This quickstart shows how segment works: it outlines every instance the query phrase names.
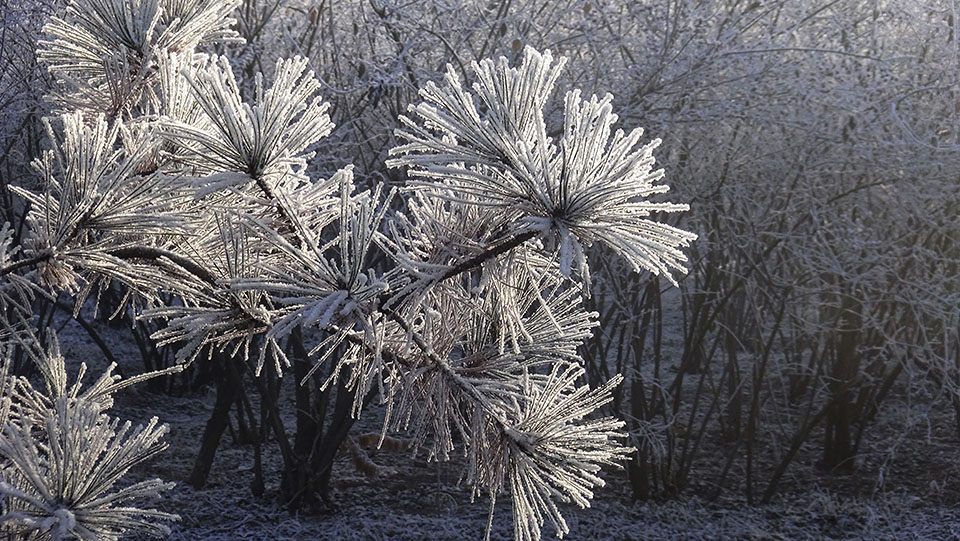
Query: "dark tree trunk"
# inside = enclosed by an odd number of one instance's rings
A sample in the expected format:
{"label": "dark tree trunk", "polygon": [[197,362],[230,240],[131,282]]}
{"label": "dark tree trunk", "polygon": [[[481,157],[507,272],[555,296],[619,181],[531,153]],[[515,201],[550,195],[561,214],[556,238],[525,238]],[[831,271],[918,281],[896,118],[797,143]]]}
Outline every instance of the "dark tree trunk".
{"label": "dark tree trunk", "polygon": [[214,355],[214,361],[218,369],[215,375],[216,389],[216,396],[213,410],[206,424],[198,453],[188,480],[190,485],[198,489],[205,486],[220,442],[229,422],[229,413],[232,406],[238,401],[242,384],[242,379],[237,371],[228,365],[232,360],[219,355]]}
{"label": "dark tree trunk", "polygon": [[853,432],[855,423],[860,416],[854,400],[854,386],[860,370],[860,359],[858,350],[861,306],[847,294],[840,304],[841,313],[838,319],[839,329],[836,340],[834,361],[832,366],[830,385],[831,401],[826,420],[826,428],[823,457],[820,465],[827,471],[853,471],[855,450]]}

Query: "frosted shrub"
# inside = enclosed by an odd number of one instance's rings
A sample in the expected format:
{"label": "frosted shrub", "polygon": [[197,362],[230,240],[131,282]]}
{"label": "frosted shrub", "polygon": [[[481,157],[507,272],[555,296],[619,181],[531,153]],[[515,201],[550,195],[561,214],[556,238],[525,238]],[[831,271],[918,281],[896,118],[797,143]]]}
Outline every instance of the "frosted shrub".
{"label": "frosted shrub", "polygon": [[[582,306],[591,289],[587,247],[602,243],[624,258],[634,270],[666,276],[685,269],[682,249],[696,236],[650,219],[654,213],[686,210],[685,206],[647,200],[668,190],[651,154],[659,141],[641,144],[642,130],[616,131],[610,96],[583,99],[577,90],[566,93],[560,135],[552,137],[545,111],[564,62],[528,47],[518,67],[503,59],[473,64],[474,85],[465,88],[451,68],[441,84],[426,84],[402,124],[389,166],[405,170],[410,180],[400,188],[359,188],[348,165],[325,180],[307,176],[310,150],[333,129],[325,103],[315,94],[320,85],[303,58],[277,61],[272,85],[257,76],[248,100],[228,58],[197,53],[194,48],[225,35],[230,2],[167,3],[82,0],[50,26],[40,56],[65,84],[57,102],[78,109],[48,123],[52,148],[34,167],[44,181],[41,193],[17,189],[31,204],[21,259],[0,270],[40,291],[68,291],[81,300],[111,281],[125,285],[142,316],[167,322],[153,338],[178,346],[181,364],[218,356],[261,377],[283,374],[291,365],[284,348],[302,335],[319,337],[307,353],[316,365],[334,364],[322,386],[342,380],[354,395],[354,416],[375,393],[386,412],[382,438],[391,430],[412,432],[414,450],[443,461],[459,450],[465,460],[465,477],[476,495],[489,495],[491,514],[499,494],[511,494],[516,539],[538,539],[546,522],[561,536],[569,531],[557,504],[588,506],[603,466],[619,464],[633,450],[621,443],[623,422],[594,416],[610,399],[620,375],[592,389],[585,385],[578,347],[596,325],[596,315]],[[93,448],[108,457],[127,452],[135,463],[157,452],[161,431],[152,423],[134,434],[101,419],[95,406],[67,411],[55,400],[46,420],[49,449]],[[34,473],[38,451],[23,423],[6,437],[19,442],[8,452],[18,472],[39,491],[44,481]],[[23,492],[33,508],[26,525],[73,529],[85,515],[52,507]],[[79,462],[63,467],[114,480],[123,472]],[[97,427],[90,442],[77,441],[76,426]],[[119,52],[101,63],[92,59],[119,44]],[[131,511],[127,527],[153,511]],[[148,484],[130,491],[131,498],[161,486]],[[164,305],[160,293],[175,294],[176,302]]]}

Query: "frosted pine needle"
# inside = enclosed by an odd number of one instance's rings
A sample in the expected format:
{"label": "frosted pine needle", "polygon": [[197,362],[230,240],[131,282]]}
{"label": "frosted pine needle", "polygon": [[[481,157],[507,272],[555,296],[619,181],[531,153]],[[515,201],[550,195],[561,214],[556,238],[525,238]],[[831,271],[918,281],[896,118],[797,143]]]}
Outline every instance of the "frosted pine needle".
{"label": "frosted pine needle", "polygon": [[[273,314],[273,326],[267,334],[268,338],[279,340],[286,336],[297,326],[314,327],[331,331],[336,335],[359,330],[372,336],[375,332],[374,316],[381,295],[389,289],[389,282],[369,267],[369,261],[391,198],[383,196],[380,186],[371,192],[354,193],[351,168],[338,173],[333,179],[339,188],[339,198],[328,200],[326,215],[334,219],[336,239],[325,243],[321,235],[329,220],[318,219],[314,225],[300,221],[297,215],[288,214],[293,222],[293,240],[289,239],[262,221],[252,220],[250,227],[280,254],[279,258],[261,266],[258,270],[260,277],[235,280],[231,286],[238,291],[263,291],[270,295],[277,309]],[[313,354],[324,352],[343,341],[343,336],[323,343]]]}
{"label": "frosted pine needle", "polygon": [[[8,423],[0,437],[0,455],[10,463],[6,480],[0,482],[0,493],[7,502],[7,513],[0,518],[0,522],[9,522],[11,529],[22,534],[33,531],[53,539],[62,539],[75,536],[81,539],[119,539],[123,533],[136,533],[157,537],[169,534],[170,530],[162,521],[177,520],[176,515],[134,506],[142,500],[156,498],[160,491],[172,488],[173,484],[156,480],[142,481],[117,490],[114,486],[133,464],[152,458],[167,446],[160,441],[167,429],[154,418],[145,426],[132,429],[129,422],[119,425],[117,420],[108,420],[93,402],[61,400],[56,401],[54,413],[46,418],[43,425],[35,427],[28,422],[17,424]],[[41,430],[39,442],[35,430]]]}
{"label": "frosted pine needle", "polygon": [[625,436],[621,430],[625,423],[612,418],[589,420],[584,418],[612,400],[612,389],[622,381],[619,375],[593,391],[586,386],[578,387],[575,383],[584,370],[576,365],[555,365],[548,375],[525,374],[521,399],[506,404],[507,424],[488,423],[471,456],[469,475],[476,484],[475,492],[485,485],[494,499],[501,490],[509,488],[513,509],[515,539],[522,541],[540,540],[543,523],[549,522],[559,538],[570,531],[556,502],[574,503],[581,507],[589,507],[594,487],[601,487],[605,484],[598,474],[602,466],[616,466],[635,450],[619,443]]}
{"label": "frosted pine needle", "polygon": [[154,418],[144,426],[132,427],[130,422],[121,423],[103,412],[113,404],[112,394],[127,385],[178,370],[155,372],[125,381],[112,374],[113,365],[90,387],[83,389],[82,380],[87,367],[83,363],[75,382],[70,385],[56,336],[52,334],[49,348],[41,348],[31,331],[16,338],[42,373],[45,384],[44,389],[36,389],[24,379],[6,376],[8,357],[3,360],[0,405],[3,423],[0,429],[0,495],[5,513],[0,519],[0,532],[41,539],[120,539],[125,533],[157,537],[170,534],[170,529],[163,523],[180,518],[175,515],[137,506],[145,500],[154,499],[174,485],[156,479],[138,482],[119,489],[116,485],[131,467],[155,456],[167,447],[162,439],[168,428]]}
{"label": "frosted pine needle", "polygon": [[257,76],[253,106],[243,102],[229,61],[223,57],[215,57],[207,65],[187,74],[196,102],[204,114],[192,125],[182,119],[168,118],[163,124],[163,134],[171,144],[182,149],[178,156],[202,171],[238,173],[233,184],[248,182],[264,182],[271,188],[285,176],[305,167],[306,149],[332,131],[333,126],[327,113],[328,105],[315,95],[320,84],[311,72],[306,71],[307,60],[301,57],[277,61],[275,80],[270,88],[265,88],[261,75]]}
{"label": "frosted pine needle", "polygon": [[236,22],[230,16],[241,0],[145,0],[134,2],[123,0],[75,0],[69,1],[64,18],[55,17],[44,28],[45,39],[40,41],[37,56],[59,80],[62,87],[54,99],[69,108],[104,113],[112,116],[133,111],[139,106],[144,95],[156,81],[156,62],[172,53],[181,53],[190,56],[199,44],[217,41],[238,41],[238,35],[229,28]]}
{"label": "frosted pine needle", "polygon": [[559,250],[558,268],[567,276],[576,267],[590,282],[584,249],[595,241],[604,242],[629,261],[637,271],[642,269],[671,278],[670,271],[685,271],[682,263],[687,260],[679,248],[687,245],[696,235],[649,219],[651,213],[685,211],[686,205],[647,202],[649,196],[667,191],[667,186],[657,184],[663,171],[652,171],[653,151],[659,140],[638,147],[643,130],[637,129],[628,134],[611,128],[618,118],[612,113],[610,96],[582,101],[578,90],[566,93],[563,132],[558,144],[548,137],[543,108],[564,63],[527,47],[520,68],[510,68],[504,59],[473,64],[477,80],[471,91],[464,88],[451,66],[441,86],[430,83],[420,92],[425,102],[409,108],[409,116],[400,118],[405,126],[395,133],[408,142],[391,150],[390,166],[408,166],[413,185],[432,197],[498,208],[500,220],[490,226],[510,228],[515,233],[534,230]]}

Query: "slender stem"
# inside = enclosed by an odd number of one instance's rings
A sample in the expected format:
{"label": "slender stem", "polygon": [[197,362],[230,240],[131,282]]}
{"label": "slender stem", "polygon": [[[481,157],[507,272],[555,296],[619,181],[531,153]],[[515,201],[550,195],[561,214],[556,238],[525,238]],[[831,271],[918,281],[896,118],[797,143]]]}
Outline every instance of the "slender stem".
{"label": "slender stem", "polygon": [[381,307],[395,307],[416,289],[435,285],[466,272],[479,267],[485,262],[495,258],[517,247],[534,238],[538,235],[538,231],[528,231],[507,239],[502,243],[489,248],[478,254],[455,265],[442,274],[425,277],[411,287],[406,288],[392,294],[385,294],[379,303]]}
{"label": "slender stem", "polygon": [[495,410],[475,386],[466,381],[442,358],[414,331],[404,319],[391,310],[385,310],[384,313],[410,335],[415,344],[440,371],[447,379],[473,399],[476,404],[490,415],[498,424],[505,435],[525,449],[523,443],[517,439],[507,420],[503,418],[501,413]]}
{"label": "slender stem", "polygon": [[186,270],[197,277],[211,285],[216,285],[216,277],[207,270],[189,258],[165,249],[145,246],[130,246],[109,251],[108,253],[113,256],[122,259],[139,259],[156,260],[162,258],[168,259]]}
{"label": "slender stem", "polygon": [[[145,246],[130,246],[109,250],[107,254],[125,260],[139,259],[154,260],[164,258],[168,259],[202,280],[212,285],[216,283],[216,278],[208,271],[197,263],[186,257],[165,249]],[[22,268],[39,264],[54,257],[54,253],[50,251],[44,251],[32,257],[18,261],[0,269],[0,276],[4,276]]]}
{"label": "slender stem", "polygon": [[46,251],[38,254],[32,257],[18,261],[0,269],[0,276],[4,276],[24,267],[36,265],[45,261],[52,257],[52,252]]}
{"label": "slender stem", "polygon": [[[297,231],[296,222],[278,198],[273,188],[267,182],[263,177],[254,177],[254,180],[259,189],[261,190],[268,200],[272,201],[277,211],[280,215],[287,223],[293,231]],[[297,240],[302,242],[298,235],[295,235],[299,238]]]}
{"label": "slender stem", "polygon": [[527,231],[511,238],[502,244],[492,247],[477,255],[458,264],[450,269],[436,280],[436,283],[441,282],[467,271],[478,267],[483,263],[489,260],[497,257],[521,245],[537,236],[538,231]]}

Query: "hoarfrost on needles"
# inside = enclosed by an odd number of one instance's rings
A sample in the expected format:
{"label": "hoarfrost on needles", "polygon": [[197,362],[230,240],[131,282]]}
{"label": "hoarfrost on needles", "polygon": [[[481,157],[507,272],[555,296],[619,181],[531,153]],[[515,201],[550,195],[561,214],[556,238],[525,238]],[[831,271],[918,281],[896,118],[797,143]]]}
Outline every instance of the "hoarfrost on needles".
{"label": "hoarfrost on needles", "polygon": [[[79,294],[78,303],[99,284],[115,281],[129,288],[138,316],[165,321],[152,338],[179,346],[176,369],[219,350],[228,361],[248,362],[258,378],[266,365],[279,377],[289,365],[284,346],[305,327],[319,331],[316,345],[304,349],[315,364],[334,363],[323,386],[345,377],[357,416],[375,394],[387,411],[380,442],[390,430],[410,430],[415,448],[440,461],[461,447],[468,482],[493,502],[505,491],[512,498],[515,537],[520,540],[538,539],[545,523],[561,535],[570,531],[557,506],[562,501],[588,507],[602,466],[617,465],[634,450],[624,444],[623,422],[594,416],[610,399],[620,375],[593,390],[581,383],[584,370],[577,349],[595,328],[597,315],[582,306],[590,284],[587,250],[596,241],[609,247],[635,268],[666,276],[685,271],[682,249],[697,236],[653,219],[653,214],[683,211],[687,206],[648,200],[668,190],[652,157],[659,140],[641,143],[642,130],[616,131],[611,96],[583,98],[576,89],[565,94],[561,134],[553,140],[545,112],[565,61],[527,47],[518,67],[501,58],[472,64],[476,82],[466,88],[451,66],[440,84],[427,83],[401,123],[388,166],[406,169],[407,184],[399,189],[358,188],[349,165],[324,180],[306,174],[315,144],[334,130],[318,81],[303,57],[277,61],[271,84],[258,73],[246,102],[229,59],[195,52],[204,43],[237,37],[229,30],[235,1],[74,0],[63,18],[52,21],[38,56],[64,84],[54,99],[69,111],[47,125],[52,146],[34,166],[44,183],[41,192],[15,189],[31,206],[21,263],[5,241],[0,257],[11,294],[0,298],[16,304],[18,290]],[[136,430],[105,417],[109,393],[118,388],[109,370],[89,398],[67,390],[58,350],[34,355],[48,381],[49,399],[22,382],[13,390],[46,413],[28,414],[15,407],[0,441],[8,465],[3,493],[16,504],[7,515],[29,530],[109,537],[124,532],[163,533],[169,514],[119,505],[168,487],[156,480],[108,493],[129,466],[161,451],[163,430],[155,420]]]}

